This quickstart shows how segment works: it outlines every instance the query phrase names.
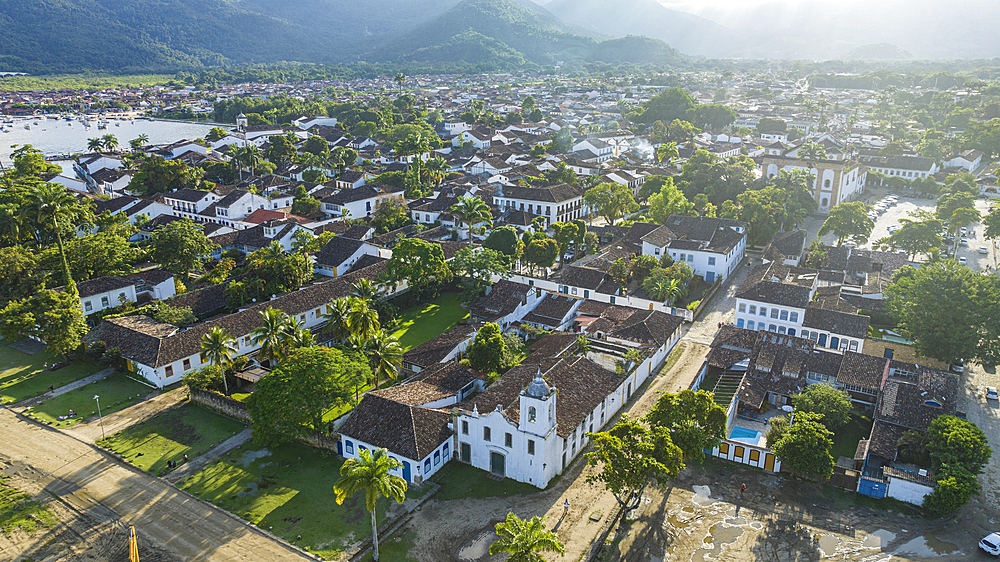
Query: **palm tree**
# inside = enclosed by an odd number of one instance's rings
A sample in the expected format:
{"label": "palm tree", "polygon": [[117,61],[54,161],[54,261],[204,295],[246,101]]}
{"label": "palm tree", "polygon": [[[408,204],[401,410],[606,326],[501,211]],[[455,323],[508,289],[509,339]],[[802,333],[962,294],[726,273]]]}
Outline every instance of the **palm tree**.
{"label": "palm tree", "polygon": [[5,238],[14,245],[19,245],[22,237],[22,230],[25,218],[19,208],[14,204],[4,204],[0,206],[0,236]]}
{"label": "palm tree", "polygon": [[353,497],[359,492],[364,492],[366,509],[371,513],[372,523],[373,557],[376,562],[379,558],[378,547],[378,539],[375,510],[378,499],[382,497],[390,498],[401,504],[404,500],[407,487],[406,482],[403,478],[390,474],[390,471],[400,468],[402,462],[389,456],[386,449],[379,449],[372,452],[362,448],[357,457],[347,459],[341,467],[340,477],[334,486],[336,504],[342,505],[346,498]]}
{"label": "palm tree", "polygon": [[803,143],[797,152],[798,158],[806,161],[813,168],[818,161],[827,159],[827,154],[825,148],[821,145],[811,141]]}
{"label": "palm tree", "polygon": [[402,73],[397,73],[394,77],[394,81],[395,81],[397,85],[398,91],[401,91],[401,87],[405,81],[406,76]]}
{"label": "palm tree", "polygon": [[364,351],[368,359],[371,370],[374,377],[375,387],[379,385],[381,378],[395,379],[402,361],[403,350],[396,337],[388,334],[380,329],[365,342]]}
{"label": "palm tree", "polygon": [[509,553],[508,562],[543,562],[543,558],[539,552],[557,552],[564,556],[565,550],[555,533],[545,529],[545,518],[535,517],[527,521],[523,520],[513,513],[508,513],[505,521],[496,524],[495,529],[499,538],[492,543],[489,548],[489,554]]}
{"label": "palm tree", "polygon": [[249,145],[244,149],[243,154],[244,163],[250,170],[251,178],[255,173],[255,168],[263,163],[263,156],[257,145]]}
{"label": "palm tree", "polygon": [[114,152],[118,148],[119,144],[117,139],[114,134],[106,134],[101,137],[102,144],[107,151]]}
{"label": "palm tree", "polygon": [[235,346],[236,340],[229,335],[222,327],[215,326],[207,333],[203,335],[201,342],[201,348],[205,357],[209,360],[209,363],[218,367],[223,371],[223,378],[225,393],[228,397],[228,384],[225,376],[224,367],[230,363],[237,350]]}
{"label": "palm tree", "polygon": [[449,210],[461,224],[468,224],[469,242],[472,243],[471,232],[472,225],[476,223],[485,222],[488,226],[492,226],[492,214],[489,208],[479,196],[467,196],[459,199]]}
{"label": "palm tree", "polygon": [[427,177],[433,182],[436,187],[440,185],[448,169],[447,161],[443,157],[437,156],[432,158],[431,158],[425,163],[424,168]]}
{"label": "palm tree", "polygon": [[350,294],[351,296],[366,302],[370,303],[379,295],[380,291],[377,282],[367,278],[362,278],[352,284]]}
{"label": "palm tree", "polygon": [[266,246],[252,253],[248,256],[249,260],[252,265],[263,266],[275,263],[277,261],[281,260],[285,253],[284,249],[279,241],[275,240]]}
{"label": "palm tree", "polygon": [[94,137],[96,138],[90,138],[87,143],[87,147],[90,152],[98,152],[102,149],[103,145],[103,139]]}
{"label": "palm tree", "polygon": [[380,329],[379,319],[377,311],[373,308],[369,306],[367,302],[352,297],[352,306],[348,316],[348,325],[350,334],[361,341],[372,338]]}
{"label": "palm tree", "polygon": [[318,344],[312,332],[307,328],[298,328],[293,330],[292,330],[286,334],[286,345],[288,350],[298,349],[305,347],[312,347]]}
{"label": "palm tree", "polygon": [[656,151],[656,157],[658,162],[667,166],[670,166],[679,156],[679,151],[675,142],[668,142],[660,144]]}
{"label": "palm tree", "polygon": [[[417,179],[420,175],[420,168],[422,161],[420,157],[423,153],[428,151],[430,147],[429,140],[419,132],[410,134],[398,142],[394,147],[398,156],[403,157],[414,155],[416,156],[413,161],[416,167],[414,172]],[[408,162],[408,170],[411,170],[410,165]]]}
{"label": "palm tree", "polygon": [[139,151],[144,145],[148,144],[149,138],[147,134],[144,133],[131,140],[130,139],[129,144],[133,151]]}
{"label": "palm tree", "polygon": [[352,306],[352,299],[349,297],[341,297],[336,299],[331,300],[327,306],[327,310],[323,317],[326,323],[322,331],[331,333],[334,340],[342,342],[351,334],[348,320]]}
{"label": "palm tree", "polygon": [[27,194],[28,202],[22,212],[36,221],[39,231],[44,227],[51,229],[55,235],[63,266],[64,283],[67,287],[72,286],[72,292],[76,291],[65,254],[62,237],[62,230],[71,226],[76,222],[82,220],[89,220],[89,211],[85,208],[62,186],[50,183],[43,183],[31,187]]}
{"label": "palm tree", "polygon": [[252,343],[261,347],[259,354],[273,363],[280,359],[286,351],[287,330],[289,321],[288,315],[281,310],[270,307],[260,313],[262,325],[251,332]]}

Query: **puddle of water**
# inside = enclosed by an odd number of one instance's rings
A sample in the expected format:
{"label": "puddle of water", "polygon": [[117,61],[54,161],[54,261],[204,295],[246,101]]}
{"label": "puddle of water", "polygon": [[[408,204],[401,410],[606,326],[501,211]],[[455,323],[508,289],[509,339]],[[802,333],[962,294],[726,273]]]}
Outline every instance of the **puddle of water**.
{"label": "puddle of water", "polygon": [[840,543],[840,539],[833,535],[821,535],[819,539],[819,548],[823,557],[829,557],[834,555],[838,546]]}
{"label": "puddle of water", "polygon": [[245,467],[257,459],[269,456],[273,453],[265,448],[258,450],[245,452],[237,462],[241,465]]}
{"label": "puddle of water", "polygon": [[694,508],[689,506],[681,507],[681,511],[687,513],[692,514],[695,512]]}
{"label": "puddle of water", "polygon": [[242,491],[237,493],[237,497],[243,497],[247,495],[251,495],[256,494],[258,490],[258,486],[256,482],[252,482],[247,485],[248,490],[247,488]]}
{"label": "puddle of water", "polygon": [[742,517],[730,517],[723,520],[726,524],[734,526],[746,526],[747,522],[746,518]]}
{"label": "puddle of water", "polygon": [[729,526],[722,523],[717,523],[710,528],[709,533],[703,540],[703,544],[714,546],[710,549],[706,547],[699,549],[692,554],[692,562],[705,562],[709,559],[714,560],[718,560],[724,546],[733,543],[743,534],[744,530],[740,527]]}
{"label": "puddle of water", "polygon": [[685,530],[689,524],[691,520],[683,520],[679,518],[677,514],[671,514],[666,520],[667,524],[674,529],[679,530]]}
{"label": "puddle of water", "polygon": [[889,531],[880,529],[868,535],[863,542],[861,546],[868,548],[880,548],[887,547],[890,542],[896,538],[896,534]]}
{"label": "puddle of water", "polygon": [[458,552],[458,558],[462,560],[472,562],[480,559],[484,557],[488,554],[489,546],[497,537],[494,531],[485,531]]}
{"label": "puddle of water", "polygon": [[717,502],[709,496],[711,492],[709,487],[696,485],[692,487],[696,495],[692,499],[693,502],[700,506],[705,507],[709,506]]}
{"label": "puddle of water", "polygon": [[959,549],[956,545],[942,541],[930,534],[912,539],[901,546],[893,553],[894,555],[909,554],[921,557],[934,557],[955,554]]}
{"label": "puddle of water", "polygon": [[756,522],[750,522],[750,527],[755,530],[761,530],[763,527],[763,523],[754,521]]}

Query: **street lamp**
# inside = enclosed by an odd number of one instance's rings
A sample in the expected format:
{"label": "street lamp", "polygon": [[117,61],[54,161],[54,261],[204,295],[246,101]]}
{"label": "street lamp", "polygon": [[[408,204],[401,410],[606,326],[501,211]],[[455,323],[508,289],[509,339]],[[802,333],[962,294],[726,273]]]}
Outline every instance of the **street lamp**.
{"label": "street lamp", "polygon": [[103,415],[102,417],[99,401],[99,395],[95,394],[94,398],[97,403],[99,417],[102,429],[102,439],[106,439],[105,429],[103,423]]}

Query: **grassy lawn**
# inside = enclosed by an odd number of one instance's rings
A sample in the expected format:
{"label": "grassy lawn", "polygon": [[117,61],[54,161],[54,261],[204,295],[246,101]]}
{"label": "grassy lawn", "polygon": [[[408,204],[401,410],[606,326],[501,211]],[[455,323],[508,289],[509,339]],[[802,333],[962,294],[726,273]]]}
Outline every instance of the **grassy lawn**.
{"label": "grassy lawn", "polygon": [[[245,519],[327,559],[334,559],[349,545],[370,535],[372,518],[365,510],[363,493],[345,500],[343,505],[336,505],[333,487],[343,461],[331,453],[295,444],[285,444],[273,450],[259,449],[249,443],[226,454],[224,458],[197,473],[182,485],[186,490]],[[385,523],[385,509],[389,500],[381,499],[378,504],[377,516],[379,523]]]}
{"label": "grassy lawn", "polygon": [[[120,373],[115,373],[105,378],[62,395],[51,398],[31,407],[28,411],[43,422],[51,422],[54,427],[68,427],[78,422],[98,415],[97,403],[94,399],[95,394],[99,396],[101,413],[105,415],[121,410],[138,402],[143,397],[155,391],[148,386],[135,381]],[[70,410],[76,411],[77,417],[60,421],[58,417],[68,415]]]}
{"label": "grassy lawn", "polygon": [[[379,543],[379,548],[380,562],[404,562],[410,560],[409,552],[413,547],[415,543],[415,533],[411,531],[405,533],[397,534],[384,541]],[[371,559],[371,554],[362,560]]]}
{"label": "grassy lawn", "polygon": [[863,419],[857,416],[852,416],[851,421],[836,432],[833,439],[834,445],[833,449],[831,453],[835,461],[840,456],[845,456],[849,458],[853,458],[856,452],[859,439],[867,439],[871,433],[872,423],[869,419]]}
{"label": "grassy lawn", "polygon": [[8,485],[5,478],[0,478],[0,531],[9,536],[12,531],[19,529],[29,534],[40,528],[47,528],[52,526],[58,521],[48,508],[36,501],[32,500],[30,495]]}
{"label": "grassy lawn", "polygon": [[53,372],[42,370],[45,363],[52,364],[58,362],[58,358],[46,352],[29,355],[5,345],[0,345],[0,402],[16,402],[39,395],[47,391],[51,385],[57,388],[97,372],[100,368],[80,361]]}
{"label": "grassy lawn", "polygon": [[404,350],[408,350],[430,340],[453,327],[461,320],[469,317],[469,312],[461,307],[459,301],[459,293],[446,293],[432,301],[416,305],[402,313],[399,317],[399,329],[393,333],[399,340]]}
{"label": "grassy lawn", "polygon": [[509,496],[536,493],[542,490],[530,484],[523,483],[507,478],[499,482],[489,478],[487,472],[457,461],[453,461],[446,464],[430,479],[442,487],[432,499],[444,501],[473,497],[482,498],[486,497]]}
{"label": "grassy lawn", "polygon": [[107,439],[99,440],[99,444],[131,460],[137,467],[158,475],[168,473],[167,461],[172,460],[180,462],[185,454],[192,458],[206,451],[216,444],[232,436],[245,428],[242,423],[216,414],[193,404],[189,403],[178,408],[165,412],[137,425],[130,427]]}

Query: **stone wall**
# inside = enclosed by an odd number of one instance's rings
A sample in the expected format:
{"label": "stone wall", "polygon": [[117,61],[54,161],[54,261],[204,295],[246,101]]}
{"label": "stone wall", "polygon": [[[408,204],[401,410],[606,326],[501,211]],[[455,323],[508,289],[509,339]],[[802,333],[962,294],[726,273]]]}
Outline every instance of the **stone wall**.
{"label": "stone wall", "polygon": [[250,417],[246,405],[240,401],[209,391],[198,389],[190,389],[191,400],[219,413],[245,422],[250,424]]}

